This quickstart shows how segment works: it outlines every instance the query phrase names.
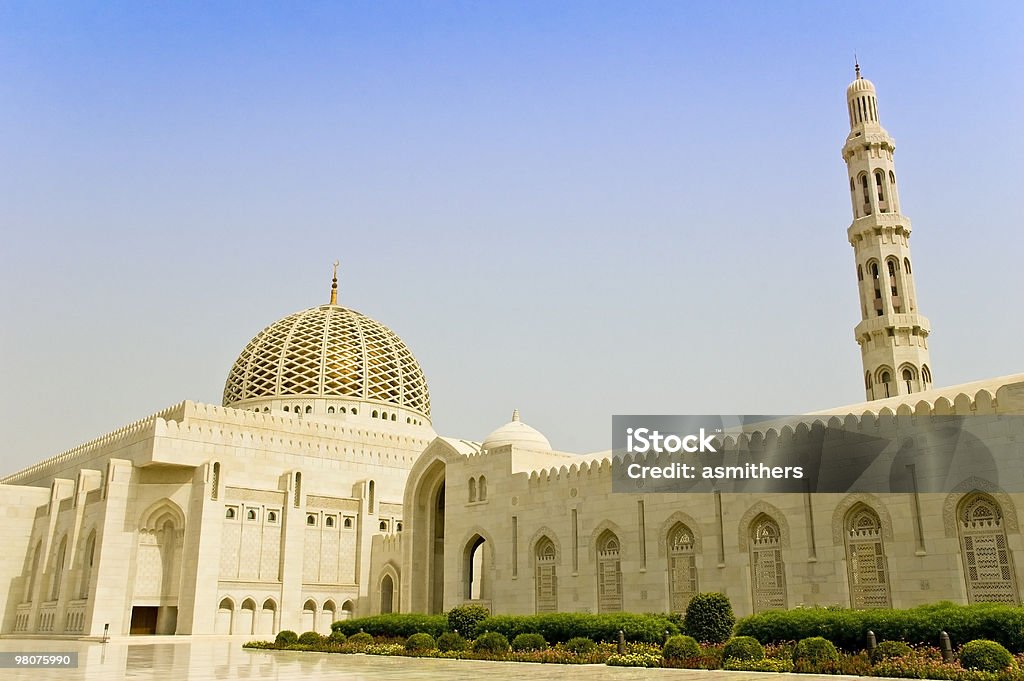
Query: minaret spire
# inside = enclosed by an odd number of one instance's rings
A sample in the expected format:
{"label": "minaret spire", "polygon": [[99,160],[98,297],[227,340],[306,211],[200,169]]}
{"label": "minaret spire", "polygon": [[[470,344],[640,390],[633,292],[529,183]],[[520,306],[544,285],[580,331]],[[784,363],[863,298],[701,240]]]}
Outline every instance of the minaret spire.
{"label": "minaret spire", "polygon": [[918,311],[909,242],[912,223],[901,212],[894,162],[895,143],[879,122],[876,91],[873,84],[862,76],[855,56],[856,79],[846,88],[851,131],[841,152],[847,167],[854,219],[847,231],[848,240],[854,249],[862,320],[855,327],[855,338],[861,349],[866,397],[871,400],[915,393],[933,388],[928,345],[931,322]]}
{"label": "minaret spire", "polygon": [[339,264],[339,260],[335,260],[333,264],[333,274],[330,298],[330,305],[337,305],[337,299],[338,285],[337,272]]}

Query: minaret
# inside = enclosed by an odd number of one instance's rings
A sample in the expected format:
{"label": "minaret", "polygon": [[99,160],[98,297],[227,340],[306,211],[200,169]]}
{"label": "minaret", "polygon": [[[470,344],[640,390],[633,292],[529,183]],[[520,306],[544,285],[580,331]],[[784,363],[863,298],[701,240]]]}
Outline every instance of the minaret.
{"label": "minaret", "polygon": [[901,212],[893,157],[894,141],[879,123],[875,86],[861,76],[858,63],[855,80],[846,89],[851,130],[842,151],[847,167],[854,219],[848,230],[848,238],[854,249],[862,319],[855,329],[855,338],[861,349],[867,401],[930,390],[932,381],[927,339],[930,332],[929,320],[919,313],[913,277],[909,242],[911,223]]}

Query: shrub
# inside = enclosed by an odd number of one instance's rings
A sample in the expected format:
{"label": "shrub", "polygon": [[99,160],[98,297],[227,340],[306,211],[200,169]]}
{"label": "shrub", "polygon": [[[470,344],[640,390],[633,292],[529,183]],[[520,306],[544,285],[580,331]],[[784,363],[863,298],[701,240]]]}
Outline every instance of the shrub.
{"label": "shrub", "polygon": [[335,631],[331,630],[333,631],[326,637],[327,642],[340,645],[345,643],[347,639],[346,635],[339,631]]}
{"label": "shrub", "polygon": [[965,668],[993,672],[1005,670],[1013,664],[1013,657],[1005,647],[996,642],[989,640],[977,639],[964,644],[959,653],[960,665]]}
{"label": "shrub", "polygon": [[697,658],[701,657],[701,648],[695,639],[689,636],[680,635],[670,637],[665,643],[662,652],[662,657],[667,660],[683,660]]}
{"label": "shrub", "polygon": [[830,641],[820,636],[802,639],[798,642],[794,651],[793,658],[794,663],[802,661],[816,667],[826,663],[835,663],[839,661],[839,655],[835,645]]}
{"label": "shrub", "polygon": [[734,658],[726,661],[723,667],[724,670],[743,671],[776,672],[785,673],[792,672],[794,666],[792,661],[781,659],[769,659],[745,660]]}
{"label": "shrub", "polygon": [[947,601],[905,610],[889,609],[875,609],[859,611],[842,608],[802,608],[786,611],[768,611],[745,618],[736,624],[736,634],[753,636],[764,644],[820,636],[827,638],[843,650],[852,651],[864,648],[868,630],[874,631],[879,640],[898,640],[914,645],[938,645],[941,631],[946,631],[954,642],[988,639],[998,642],[1014,653],[1024,652],[1024,608],[1001,604],[956,605]]}
{"label": "shrub", "polygon": [[542,635],[534,633],[524,633],[516,636],[511,643],[512,650],[519,652],[542,650],[548,648],[547,643]]}
{"label": "shrub", "polygon": [[702,642],[713,643],[720,643],[726,641],[732,634],[736,620],[728,597],[721,593],[714,592],[697,594],[690,602],[687,607],[684,619],[684,626],[687,633]]}
{"label": "shrub", "polygon": [[313,645],[311,646],[319,645],[323,640],[323,636],[317,632],[313,631],[307,631],[298,636],[298,643],[305,645]]}
{"label": "shrub", "polygon": [[349,636],[346,642],[350,647],[364,647],[368,645],[373,644],[374,640],[371,634],[364,632],[359,632]]}
{"label": "shrub", "polygon": [[901,641],[882,641],[870,654],[870,659],[872,664],[876,664],[884,660],[894,659],[906,656],[912,654],[913,650],[909,645]]}
{"label": "shrub", "polygon": [[564,648],[568,651],[575,654],[580,655],[592,653],[597,648],[597,644],[591,639],[584,637],[573,637],[564,644]]}
{"label": "shrub", "polygon": [[438,647],[433,636],[427,633],[416,633],[407,638],[404,645],[404,650],[412,652],[418,652],[434,650]]}
{"label": "shrub", "polygon": [[489,617],[490,613],[486,607],[476,604],[453,607],[447,614],[447,629],[456,631],[468,638],[475,638],[481,630],[478,627],[479,623]]}
{"label": "shrub", "polygon": [[723,660],[727,661],[731,659],[747,662],[761,660],[765,658],[765,652],[763,647],[757,639],[747,636],[739,636],[731,639],[726,643],[723,649]]}
{"label": "shrub", "polygon": [[436,638],[447,629],[447,621],[444,615],[430,615],[406,613],[393,613],[353,619],[336,621],[331,625],[332,631],[339,631],[347,636],[351,636],[361,631],[368,633],[372,636],[395,638],[406,638],[416,633],[427,633]]}
{"label": "shrub", "polygon": [[466,651],[469,647],[469,642],[459,634],[454,632],[446,632],[437,638],[437,647],[442,652],[450,652],[454,651],[459,652]]}
{"label": "shrub", "polygon": [[661,644],[665,639],[665,631],[672,635],[682,633],[665,615],[621,613],[595,614],[577,613],[550,613],[537,615],[519,616],[502,615],[489,617],[478,624],[478,631],[498,631],[510,639],[522,633],[537,633],[543,636],[547,642],[554,644],[579,636],[589,638],[594,641],[615,642],[621,629],[627,641]]}
{"label": "shrub", "polygon": [[298,642],[298,636],[295,631],[287,630],[282,630],[275,636],[275,643],[278,645],[292,645]]}
{"label": "shrub", "polygon": [[503,634],[496,632],[486,632],[478,637],[474,642],[473,647],[473,651],[478,653],[495,654],[500,654],[508,652],[510,646],[508,640]]}

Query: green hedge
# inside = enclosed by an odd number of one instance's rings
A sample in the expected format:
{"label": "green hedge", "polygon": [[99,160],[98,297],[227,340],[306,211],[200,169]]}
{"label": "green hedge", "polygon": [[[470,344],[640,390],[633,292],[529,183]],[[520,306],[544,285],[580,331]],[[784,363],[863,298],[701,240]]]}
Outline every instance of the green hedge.
{"label": "green hedge", "polygon": [[332,631],[339,631],[347,636],[363,631],[374,636],[407,638],[416,633],[428,633],[435,639],[447,630],[447,618],[443,615],[403,614],[394,613],[347,620],[336,621],[331,625]]}
{"label": "green hedge", "polygon": [[903,641],[912,644],[939,645],[940,631],[946,631],[955,647],[975,639],[987,639],[996,641],[1015,653],[1024,651],[1024,608],[997,604],[957,605],[946,601],[905,610],[877,609],[859,611],[840,608],[809,608],[769,611],[741,619],[736,625],[736,635],[752,636],[764,644],[790,641],[819,636],[834,642],[841,649],[853,651],[865,648],[867,631],[873,630],[878,640]]}
{"label": "green hedge", "polygon": [[626,640],[661,644],[665,639],[665,631],[674,636],[680,633],[678,627],[662,615],[618,613],[609,614],[561,613],[522,616],[500,615],[489,617],[478,624],[478,630],[500,632],[511,640],[523,633],[536,633],[542,635],[546,641],[552,644],[566,642],[575,637],[585,637],[596,641],[617,642],[619,629],[623,631]]}

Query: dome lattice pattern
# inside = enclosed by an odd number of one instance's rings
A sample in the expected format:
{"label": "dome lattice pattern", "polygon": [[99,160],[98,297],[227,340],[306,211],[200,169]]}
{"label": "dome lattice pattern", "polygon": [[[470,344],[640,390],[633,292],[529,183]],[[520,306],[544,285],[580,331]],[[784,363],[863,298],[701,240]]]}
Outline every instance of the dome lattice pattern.
{"label": "dome lattice pattern", "polygon": [[429,392],[422,369],[404,342],[386,326],[356,311],[335,305],[325,305],[293,314],[267,327],[249,342],[233,365],[225,385],[223,403],[229,407],[246,400],[281,397],[339,397],[384,402],[414,410],[429,418],[430,411]]}

